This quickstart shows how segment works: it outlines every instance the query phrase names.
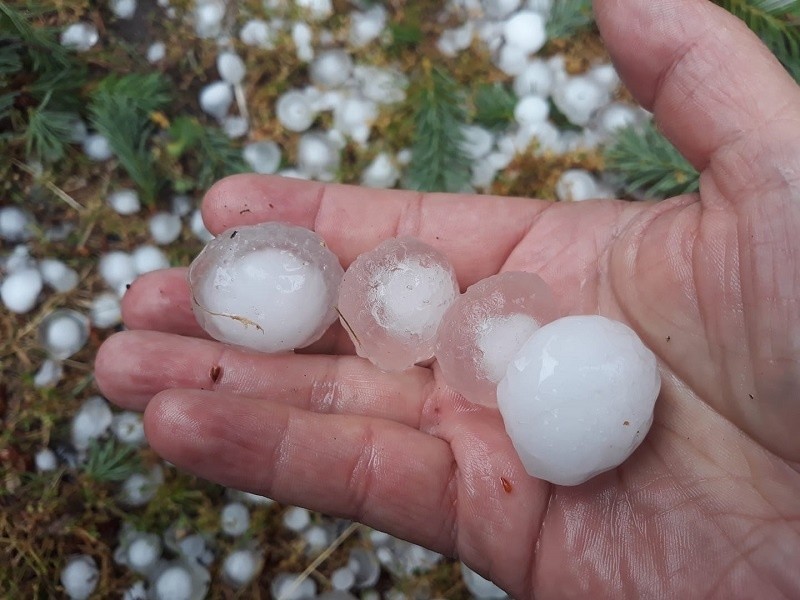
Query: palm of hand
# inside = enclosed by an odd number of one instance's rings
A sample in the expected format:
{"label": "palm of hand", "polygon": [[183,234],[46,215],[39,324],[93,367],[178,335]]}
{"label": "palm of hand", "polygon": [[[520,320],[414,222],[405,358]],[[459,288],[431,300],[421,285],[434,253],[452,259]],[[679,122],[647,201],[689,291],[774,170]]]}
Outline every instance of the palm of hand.
{"label": "palm of hand", "polygon": [[[202,336],[191,316],[183,272],[159,272],[136,283],[125,300],[126,321],[132,329],[156,329],[167,333],[132,331],[113,337],[98,355],[97,377],[106,394],[124,406],[147,409],[146,422],[151,444],[171,461],[223,483],[354,518],[464,559],[518,597],[537,596],[765,596],[797,593],[800,583],[790,557],[799,555],[800,442],[793,431],[800,422],[797,306],[800,217],[796,183],[786,176],[797,164],[772,168],[796,143],[783,126],[717,146],[681,131],[675,102],[704,52],[692,50],[677,62],[672,39],[673,69],[620,65],[636,93],[653,103],[666,128],[689,157],[704,169],[700,194],[653,204],[605,202],[553,205],[528,201],[388,194],[379,200],[374,192],[250,177],[229,180],[211,192],[203,209],[212,230],[273,218],[315,227],[346,263],[392,233],[413,234],[444,249],[455,263],[462,286],[501,270],[534,270],[552,285],[566,313],[601,313],[630,323],[661,359],[663,387],[651,433],[633,457],[619,468],[576,488],[554,487],[525,475],[495,410],[472,406],[446,388],[435,366],[398,375],[382,375],[352,356],[341,331],[328,336],[316,349],[341,356],[259,357],[173,334]],[[628,8],[644,20],[656,9],[632,0]],[[599,4],[600,26],[622,8]],[[214,383],[208,371],[221,364],[223,376]],[[707,19],[712,10],[697,6],[691,9]],[[739,158],[753,154],[761,157],[751,165]],[[606,39],[613,53],[622,40]],[[705,52],[720,52],[718,39]],[[730,132],[712,130],[721,140]],[[165,317],[166,305],[178,311]]]}

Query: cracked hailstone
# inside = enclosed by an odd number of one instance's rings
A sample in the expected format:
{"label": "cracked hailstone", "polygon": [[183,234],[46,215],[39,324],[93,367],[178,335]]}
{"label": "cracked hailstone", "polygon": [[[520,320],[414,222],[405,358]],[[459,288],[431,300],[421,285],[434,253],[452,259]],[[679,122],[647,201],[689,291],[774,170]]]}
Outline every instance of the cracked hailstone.
{"label": "cracked hailstone", "polygon": [[220,341],[269,353],[285,352],[304,347],[316,341],[336,319],[335,303],[343,271],[336,256],[328,250],[321,238],[313,232],[297,226],[274,222],[230,229],[209,242],[189,268],[194,313],[200,325],[214,338]]}
{"label": "cracked hailstone", "polygon": [[505,374],[510,361],[523,344],[539,327],[556,319],[559,315],[553,295],[548,285],[538,275],[522,272],[506,272],[485,279],[471,286],[455,301],[444,315],[437,334],[436,357],[447,384],[473,403],[496,406],[496,385]]}
{"label": "cracked hailstone", "polygon": [[345,328],[354,342],[358,355],[368,359],[381,369],[388,371],[402,371],[433,356],[437,329],[444,313],[458,296],[459,290],[454,270],[444,255],[434,248],[415,239],[406,237],[387,240],[371,251],[360,255],[348,269],[342,281],[338,308]]}
{"label": "cracked hailstone", "polygon": [[643,343],[634,331],[622,323],[598,315],[565,317],[552,322],[533,333],[514,357],[498,387],[498,405],[508,434],[528,474],[561,485],[577,485],[605,471],[615,468],[631,455],[645,437],[652,423],[654,406],[661,384],[656,357]]}

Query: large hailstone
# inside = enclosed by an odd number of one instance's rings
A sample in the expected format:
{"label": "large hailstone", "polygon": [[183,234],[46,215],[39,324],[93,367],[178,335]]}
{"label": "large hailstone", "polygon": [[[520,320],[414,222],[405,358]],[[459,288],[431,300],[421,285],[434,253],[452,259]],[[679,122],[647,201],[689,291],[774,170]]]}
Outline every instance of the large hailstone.
{"label": "large hailstone", "polygon": [[338,308],[345,328],[354,342],[358,355],[367,358],[380,368],[389,371],[398,371],[406,369],[433,356],[437,329],[444,314],[459,294],[459,289],[454,270],[444,255],[434,248],[415,239],[406,237],[387,240],[374,249],[359,256],[348,269],[342,281]]}
{"label": "large hailstone", "polygon": [[317,340],[336,319],[335,304],[343,271],[336,257],[317,234],[301,227],[275,222],[230,229],[212,240],[191,264],[189,274],[194,313],[199,323],[213,338],[228,343],[271,353],[284,352],[304,347]]}
{"label": "large hailstone", "polygon": [[576,485],[619,465],[638,447],[652,425],[654,405],[660,389],[660,377],[655,355],[647,348],[633,330],[623,324],[601,316],[571,316],[556,320],[533,333],[514,357],[497,389],[498,405],[508,434],[529,475],[560,485]]}
{"label": "large hailstone", "polygon": [[450,306],[443,318],[437,334],[436,357],[447,384],[472,402],[493,407],[496,403],[496,386],[504,375],[511,360],[523,344],[539,327],[556,319],[559,315],[553,295],[548,285],[538,275],[521,272],[506,272],[485,279],[473,285]]}

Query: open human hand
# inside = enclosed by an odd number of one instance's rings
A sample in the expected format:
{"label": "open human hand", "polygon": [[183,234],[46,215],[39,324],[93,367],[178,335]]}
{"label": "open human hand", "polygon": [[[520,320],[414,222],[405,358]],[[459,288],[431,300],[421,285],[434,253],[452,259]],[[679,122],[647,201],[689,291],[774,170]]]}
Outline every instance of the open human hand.
{"label": "open human hand", "polygon": [[210,231],[269,220],[289,221],[318,231],[345,265],[389,236],[413,235],[445,252],[455,266],[462,288],[501,270],[536,271],[551,285],[567,314],[599,313],[629,323],[659,357],[663,383],[652,430],[636,453],[620,467],[577,487],[557,487],[526,475],[495,410],[471,404],[447,388],[435,364],[398,374],[384,374],[359,357],[338,325],[303,355],[256,355],[209,340],[192,317],[185,268],[156,272],[136,281],[123,300],[127,330],[108,339],[96,359],[96,376],[103,393],[122,407],[143,410],[149,443],[170,462],[211,480],[331,514],[343,515],[459,558],[518,598],[582,597],[800,597],[800,255],[800,89],[742,23],[705,0],[597,0],[596,15],[608,47],[626,84],[702,174],[700,192],[657,203],[607,201],[555,204],[530,200],[372,190],[258,176],[237,176],[218,183],[205,198],[203,214]]}

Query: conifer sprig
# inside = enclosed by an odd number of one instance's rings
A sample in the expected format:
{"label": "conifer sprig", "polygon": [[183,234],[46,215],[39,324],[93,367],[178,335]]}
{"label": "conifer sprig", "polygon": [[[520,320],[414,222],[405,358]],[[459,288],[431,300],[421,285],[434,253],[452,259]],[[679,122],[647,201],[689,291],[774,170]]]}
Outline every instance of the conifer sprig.
{"label": "conifer sprig", "polygon": [[90,445],[85,466],[86,473],[94,480],[104,482],[120,482],[137,472],[142,470],[141,459],[136,448],[122,444],[111,438],[103,441],[93,440]]}
{"label": "conifer sprig", "polygon": [[514,110],[517,103],[517,99],[513,92],[500,83],[493,84],[482,84],[478,86],[473,99],[475,111],[473,121],[478,124],[491,129],[507,126],[514,119]]}
{"label": "conifer sprig", "polygon": [[551,8],[546,27],[548,39],[568,38],[584,28],[591,26],[594,21],[591,0],[556,0]]}

